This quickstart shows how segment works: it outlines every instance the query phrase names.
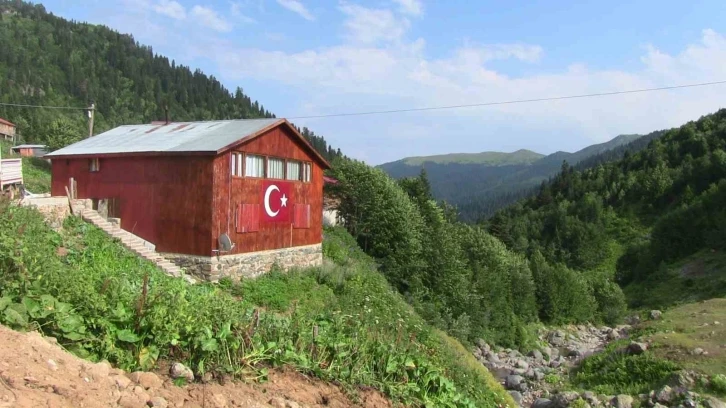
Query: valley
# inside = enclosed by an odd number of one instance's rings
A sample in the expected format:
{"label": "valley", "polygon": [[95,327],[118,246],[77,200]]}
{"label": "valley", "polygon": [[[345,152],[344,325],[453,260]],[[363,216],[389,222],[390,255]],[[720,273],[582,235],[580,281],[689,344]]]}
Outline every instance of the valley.
{"label": "valley", "polygon": [[[256,277],[193,284],[167,274],[79,216],[50,220],[36,209],[0,197],[0,342],[7,346],[0,354],[0,406],[225,407],[359,407],[724,408],[726,389],[726,110],[721,108],[674,128],[641,135],[627,134],[573,153],[557,152],[547,156],[531,151],[464,153],[407,158],[375,167],[347,156],[309,128],[299,129],[305,141],[331,164],[322,193],[341,217],[340,225],[323,227],[321,266],[278,269]],[[232,93],[213,77],[178,64],[110,28],[66,20],[33,3],[0,0],[0,41],[7,45],[0,57],[0,116],[17,124],[19,141],[47,144],[53,151],[87,137],[85,110],[23,109],[13,102],[81,107],[96,100],[96,134],[120,125],[157,121],[169,111],[174,121],[276,117],[238,88]],[[24,157],[25,186],[32,193],[50,192],[51,166],[45,159]],[[10,157],[10,141],[2,142],[2,158]]]}

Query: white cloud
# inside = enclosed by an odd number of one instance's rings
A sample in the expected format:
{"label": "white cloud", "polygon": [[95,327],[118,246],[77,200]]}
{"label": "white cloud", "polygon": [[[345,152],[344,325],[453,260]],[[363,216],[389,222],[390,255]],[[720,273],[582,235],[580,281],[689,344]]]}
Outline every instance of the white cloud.
{"label": "white cloud", "polygon": [[156,12],[178,20],[183,20],[186,16],[186,12],[185,8],[181,4],[176,1],[172,0],[160,0],[159,2],[153,5],[153,8]]}
{"label": "white cloud", "polygon": [[[635,70],[593,70],[577,62],[560,71],[517,77],[512,77],[486,66],[493,59],[513,58],[528,63],[539,61],[544,52],[540,46],[527,44],[463,45],[447,56],[429,59],[422,40],[378,47],[354,43],[292,53],[251,50],[240,50],[220,56],[219,65],[224,77],[233,80],[253,79],[287,84],[305,97],[308,107],[297,112],[278,112],[290,116],[356,111],[470,104],[563,96],[646,88],[726,79],[726,37],[711,30],[704,30],[700,42],[689,45],[682,53],[671,55],[651,46],[642,58],[642,66]],[[466,129],[446,134],[447,142],[430,143],[431,151],[422,151],[418,154],[455,149],[473,151],[499,148],[510,143],[547,152],[564,148],[563,144],[579,148],[591,143],[604,141],[621,133],[646,132],[680,124],[721,107],[724,87],[704,87],[677,91],[647,93],[534,103],[497,105],[478,108],[455,109],[412,114],[348,117],[346,126],[328,128],[325,121],[302,121],[326,136],[335,145],[349,145],[351,123],[372,125],[395,140],[397,134],[388,132],[393,126],[414,125],[423,120],[433,120],[448,129],[467,123]],[[353,40],[402,39],[403,34],[382,29],[374,37],[352,36]],[[410,155],[411,149],[424,149],[401,140],[397,152],[387,153],[395,156]],[[499,126],[509,133],[487,141],[481,138]],[[534,138],[528,132],[553,133],[553,138]],[[349,22],[344,23],[354,34],[356,25]],[[361,15],[353,13],[350,18],[357,19]]]}
{"label": "white cloud", "polygon": [[403,13],[412,15],[417,16],[423,14],[423,6],[421,0],[392,0],[396,3],[399,4],[400,10]]}
{"label": "white cloud", "polygon": [[296,0],[277,0],[277,3],[283,7],[299,15],[305,19],[311,21],[315,20],[315,18],[312,14],[300,1]]}
{"label": "white cloud", "polygon": [[191,11],[192,16],[201,24],[216,31],[225,32],[231,31],[232,27],[231,24],[217,14],[217,12],[212,9],[203,6],[195,5]]}
{"label": "white cloud", "polygon": [[352,42],[362,44],[375,44],[381,42],[390,42],[400,40],[410,27],[410,23],[406,18],[400,19],[395,16],[391,10],[385,9],[372,9],[352,4],[341,2],[339,8],[348,18],[344,21],[344,26],[347,30],[346,39]]}
{"label": "white cloud", "polygon": [[252,23],[256,23],[256,20],[248,16],[242,12],[242,7],[243,7],[241,3],[237,1],[233,2],[230,2],[230,11],[232,15],[238,20],[242,22],[250,24]]}

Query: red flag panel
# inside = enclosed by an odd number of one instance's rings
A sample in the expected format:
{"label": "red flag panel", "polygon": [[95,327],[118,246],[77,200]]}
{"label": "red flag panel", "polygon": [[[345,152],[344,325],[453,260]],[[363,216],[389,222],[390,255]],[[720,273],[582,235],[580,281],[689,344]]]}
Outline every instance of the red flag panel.
{"label": "red flag panel", "polygon": [[270,222],[274,223],[281,222],[291,222],[290,218],[291,209],[294,205],[293,198],[291,194],[292,190],[291,183],[282,181],[270,180],[265,180],[262,184],[262,202],[261,209],[262,219],[266,222]]}

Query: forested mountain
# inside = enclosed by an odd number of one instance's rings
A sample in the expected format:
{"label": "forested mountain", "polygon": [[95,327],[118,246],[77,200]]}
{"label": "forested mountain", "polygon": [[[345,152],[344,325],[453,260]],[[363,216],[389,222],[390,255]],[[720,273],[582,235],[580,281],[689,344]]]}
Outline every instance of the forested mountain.
{"label": "forested mountain", "polygon": [[[24,142],[48,143],[54,149],[88,136],[87,111],[82,110],[95,102],[94,135],[122,124],[141,123],[164,119],[166,106],[171,120],[180,121],[269,117],[276,117],[257,101],[253,101],[240,87],[231,93],[215,77],[176,63],[168,58],[154,53],[151,47],[138,44],[131,35],[119,33],[104,26],[68,21],[47,12],[43,6],[15,0],[0,0],[0,103],[78,107],[78,109],[43,109],[0,105],[0,116],[16,124]],[[327,159],[342,155],[340,151],[328,146],[324,138],[302,128],[303,133]]]}
{"label": "forested mountain", "polygon": [[[617,280],[622,286],[650,280],[652,289],[664,275],[666,265],[705,250],[726,250],[726,110],[721,110],[675,129],[650,135],[645,148],[635,154],[625,151],[620,161],[600,163],[581,171],[564,164],[559,174],[541,187],[535,196],[500,211],[486,223],[487,229],[513,250],[531,258],[579,271],[617,271]],[[726,281],[711,281],[711,288],[726,294]],[[642,294],[632,302],[648,302],[648,297]]]}
{"label": "forested mountain", "polygon": [[465,164],[463,163],[480,164],[494,166],[528,164],[535,162],[545,156],[539,153],[524,149],[521,149],[511,153],[488,151],[489,152],[471,153],[457,153],[427,156],[420,156],[410,157],[381,165],[385,170],[389,167],[395,167],[396,165],[415,166],[420,166],[425,163],[436,163],[440,164],[453,163]]}
{"label": "forested mountain", "polygon": [[425,167],[435,198],[456,206],[463,221],[470,222],[492,215],[495,211],[530,195],[535,187],[557,173],[564,160],[573,165],[588,158],[627,144],[638,139],[641,135],[621,135],[607,142],[593,145],[573,153],[559,151],[546,156],[525,149],[510,153],[489,152],[466,154],[456,154],[407,158],[378,166],[392,177],[397,178],[417,176],[421,169]]}

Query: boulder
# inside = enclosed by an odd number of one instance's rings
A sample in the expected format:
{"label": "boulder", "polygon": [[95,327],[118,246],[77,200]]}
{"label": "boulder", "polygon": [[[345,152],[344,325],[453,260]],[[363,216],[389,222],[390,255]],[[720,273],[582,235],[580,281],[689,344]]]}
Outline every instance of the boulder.
{"label": "boulder", "polygon": [[519,389],[520,386],[524,380],[524,378],[519,375],[508,375],[505,379],[505,387],[510,390],[514,390]]}
{"label": "boulder", "polygon": [[542,360],[543,358],[543,354],[541,351],[537,350],[532,350],[528,355],[536,360]]}
{"label": "boulder", "polygon": [[648,347],[646,343],[635,342],[631,342],[627,348],[627,352],[630,354],[636,355],[644,353],[647,349]]}
{"label": "boulder", "polygon": [[489,353],[487,357],[487,360],[492,363],[498,363],[501,361],[498,355],[494,353]]}
{"label": "boulder", "polygon": [[555,330],[550,332],[547,337],[547,341],[551,344],[555,346],[562,346],[565,342],[565,333],[559,330]]}
{"label": "boulder", "polygon": [[586,402],[592,406],[598,406],[600,402],[595,393],[590,391],[586,391],[581,394],[581,398],[586,401]]}
{"label": "boulder", "polygon": [[662,312],[659,310],[651,310],[649,315],[651,320],[657,320],[661,319],[662,315]]}
{"label": "boulder", "polygon": [[668,404],[673,401],[674,395],[672,388],[667,385],[664,386],[655,393],[655,399],[656,401],[664,404]]}
{"label": "boulder", "polygon": [[522,394],[518,391],[509,391],[509,393],[517,404],[521,405],[523,398]]}
{"label": "boulder", "polygon": [[529,368],[529,364],[524,360],[521,359],[516,361],[515,366],[519,368],[527,370]]}
{"label": "boulder", "polygon": [[570,406],[573,402],[579,399],[579,393],[572,391],[562,391],[553,396],[552,402],[554,403],[554,407],[559,408],[566,408]]}
{"label": "boulder", "polygon": [[171,377],[176,379],[179,378],[184,378],[190,381],[194,381],[194,374],[192,370],[181,363],[175,361],[170,368],[170,373]]}
{"label": "boulder", "polygon": [[549,399],[545,398],[537,398],[531,406],[531,408],[553,408],[554,406],[553,402]]}
{"label": "boulder", "polygon": [[702,402],[703,406],[706,408],[726,408],[726,403],[714,397],[705,397]]}
{"label": "boulder", "polygon": [[615,396],[611,401],[611,405],[616,408],[632,408],[633,402],[634,402],[633,397],[623,394],[622,394]]}

